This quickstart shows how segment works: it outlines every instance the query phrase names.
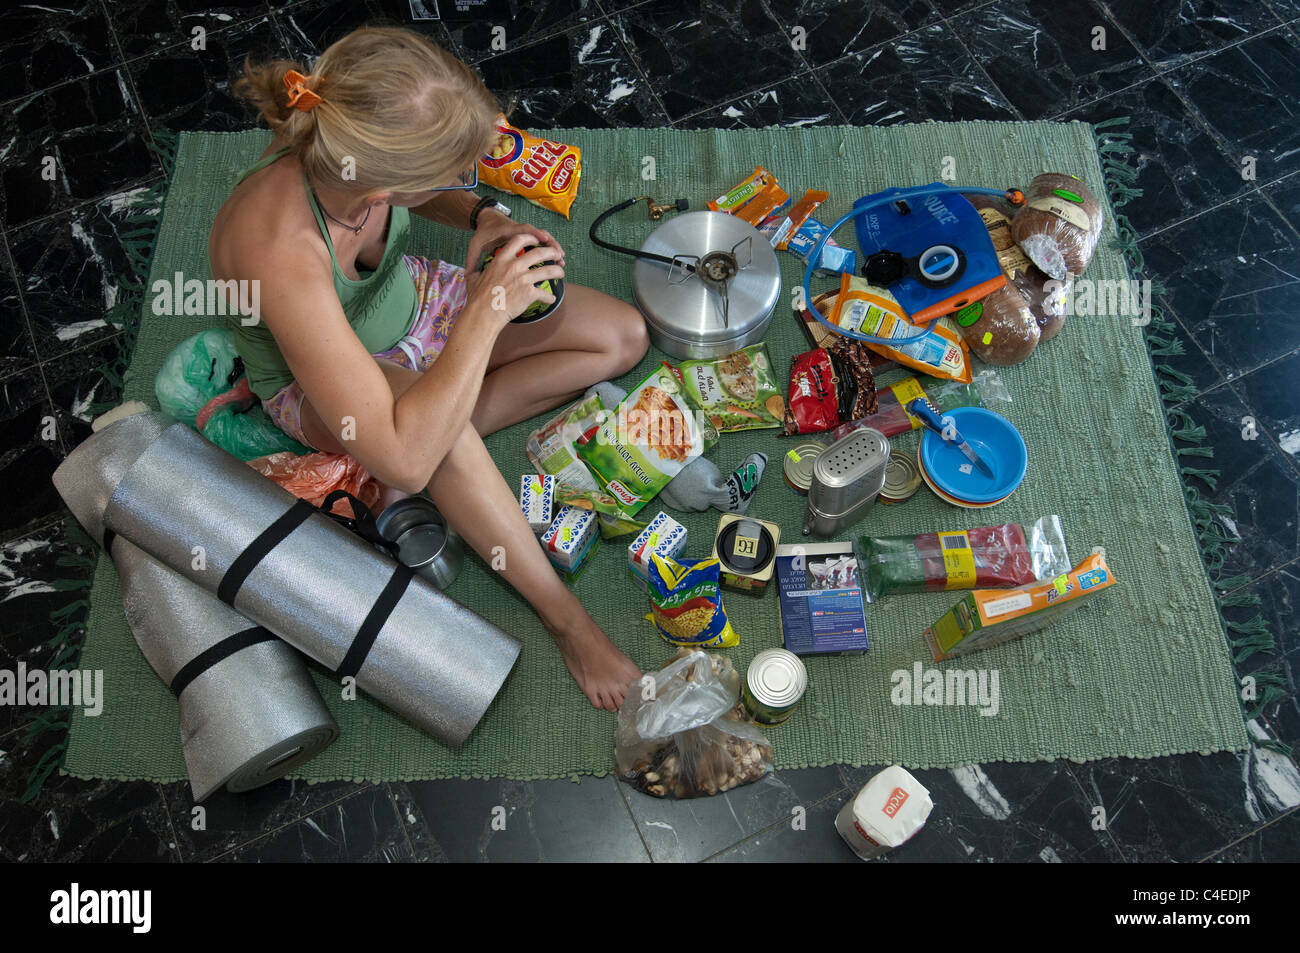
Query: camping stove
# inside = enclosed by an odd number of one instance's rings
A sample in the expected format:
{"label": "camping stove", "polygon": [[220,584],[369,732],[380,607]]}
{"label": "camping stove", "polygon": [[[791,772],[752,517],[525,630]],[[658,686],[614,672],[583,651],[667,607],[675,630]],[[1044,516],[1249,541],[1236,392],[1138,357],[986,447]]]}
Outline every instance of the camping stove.
{"label": "camping stove", "polygon": [[669,354],[686,360],[724,356],[761,340],[770,324],[780,290],[780,271],[775,251],[757,229],[740,219],[721,212],[701,211],[678,215],[655,229],[641,247],[641,251],[671,259],[671,264],[639,257],[635,263],[633,279],[635,299],[645,318],[652,344]]}

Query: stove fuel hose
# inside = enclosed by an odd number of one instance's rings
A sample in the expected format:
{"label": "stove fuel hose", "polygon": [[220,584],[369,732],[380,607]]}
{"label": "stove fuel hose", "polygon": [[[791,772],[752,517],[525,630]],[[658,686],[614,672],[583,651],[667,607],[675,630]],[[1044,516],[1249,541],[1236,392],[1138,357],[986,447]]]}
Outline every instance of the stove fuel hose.
{"label": "stove fuel hose", "polygon": [[[625,201],[606,210],[596,217],[589,229],[589,238],[597,246],[636,258],[655,261],[672,266],[675,260],[665,256],[607,242],[598,237],[597,230],[606,219],[648,197],[640,196]],[[675,201],[674,206],[676,211],[686,211],[689,207],[689,201],[683,198]],[[693,271],[695,266],[685,265],[686,270]]]}

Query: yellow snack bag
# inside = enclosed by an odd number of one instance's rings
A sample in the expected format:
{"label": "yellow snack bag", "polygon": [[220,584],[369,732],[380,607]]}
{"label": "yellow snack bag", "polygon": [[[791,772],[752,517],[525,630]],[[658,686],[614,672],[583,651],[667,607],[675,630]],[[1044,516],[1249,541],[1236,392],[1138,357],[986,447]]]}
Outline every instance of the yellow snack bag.
{"label": "yellow snack bag", "polygon": [[576,197],[581,173],[581,150],[577,147],[537,137],[513,126],[500,116],[497,123],[498,139],[492,151],[478,159],[478,172],[480,180],[498,189],[522,196],[533,203],[568,217],[570,208]]}
{"label": "yellow snack bag", "polygon": [[846,330],[875,337],[901,339],[897,346],[864,341],[866,347],[902,365],[941,379],[970,383],[973,378],[967,343],[947,319],[941,319],[931,332],[925,333],[925,326],[911,324],[895,297],[887,290],[870,284],[866,279],[844,273],[841,279],[841,289],[831,312],[831,323]]}
{"label": "yellow snack bag", "polygon": [[713,648],[734,646],[740,641],[730,624],[722,604],[720,585],[721,564],[718,558],[673,560],[652,552],[648,575],[648,588],[652,610],[649,616],[661,637],[670,644]]}

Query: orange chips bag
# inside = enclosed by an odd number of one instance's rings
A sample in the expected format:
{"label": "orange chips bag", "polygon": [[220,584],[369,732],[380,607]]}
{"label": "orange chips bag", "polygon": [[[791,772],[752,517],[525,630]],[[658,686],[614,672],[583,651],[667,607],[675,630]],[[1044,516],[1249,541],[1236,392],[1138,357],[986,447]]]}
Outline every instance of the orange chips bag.
{"label": "orange chips bag", "polygon": [[581,173],[581,150],[577,147],[534,136],[513,126],[500,116],[496,127],[499,134],[496,146],[478,160],[478,172],[480,180],[496,188],[522,196],[535,204],[569,217],[569,210],[576,197]]}

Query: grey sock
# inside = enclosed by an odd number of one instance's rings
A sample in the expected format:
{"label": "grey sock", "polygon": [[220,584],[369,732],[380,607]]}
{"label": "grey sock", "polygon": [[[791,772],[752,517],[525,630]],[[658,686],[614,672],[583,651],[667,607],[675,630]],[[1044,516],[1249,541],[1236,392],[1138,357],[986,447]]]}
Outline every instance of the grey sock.
{"label": "grey sock", "polygon": [[671,508],[686,511],[702,511],[712,507],[723,512],[746,513],[767,464],[767,456],[759,451],[748,455],[731,473],[724,477],[716,465],[702,457],[693,460],[660,492],[659,498]]}
{"label": "grey sock", "polygon": [[595,394],[599,395],[606,410],[613,412],[626,396],[627,392],[610,381],[602,381],[589,388],[584,395],[585,399]]}

